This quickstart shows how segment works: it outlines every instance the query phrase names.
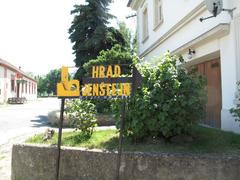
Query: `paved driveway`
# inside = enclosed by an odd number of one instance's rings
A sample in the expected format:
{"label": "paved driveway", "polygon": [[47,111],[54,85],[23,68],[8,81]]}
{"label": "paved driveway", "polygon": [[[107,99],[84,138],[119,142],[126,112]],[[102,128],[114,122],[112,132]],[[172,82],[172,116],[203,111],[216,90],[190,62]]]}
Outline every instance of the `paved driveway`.
{"label": "paved driveway", "polygon": [[60,107],[60,100],[56,98],[42,98],[35,101],[22,105],[11,105],[4,107],[0,107],[0,146],[6,143],[11,139],[18,136],[34,132],[38,132],[40,130],[45,129],[48,125],[47,115],[50,111],[59,109]]}
{"label": "paved driveway", "polygon": [[60,109],[60,101],[56,98],[46,98],[42,99],[38,99],[37,101],[30,102],[26,104],[22,105],[9,105],[5,107],[1,106],[0,109],[0,180],[11,180],[11,152],[12,144],[17,143],[22,143],[28,137],[36,133],[43,132],[48,126],[48,121],[47,116],[48,112]]}

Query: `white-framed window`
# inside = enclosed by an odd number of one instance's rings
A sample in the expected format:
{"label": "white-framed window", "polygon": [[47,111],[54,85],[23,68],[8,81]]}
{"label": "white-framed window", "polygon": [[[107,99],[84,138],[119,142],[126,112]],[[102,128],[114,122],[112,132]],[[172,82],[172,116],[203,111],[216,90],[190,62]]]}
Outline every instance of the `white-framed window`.
{"label": "white-framed window", "polygon": [[163,21],[163,15],[162,4],[162,0],[154,0],[154,29],[158,28],[160,24],[161,25]]}
{"label": "white-framed window", "polygon": [[148,9],[146,4],[144,8],[143,7],[142,22],[142,42],[145,42],[148,38],[149,34],[148,27]]}
{"label": "white-framed window", "polygon": [[11,75],[11,91],[14,92],[15,90],[15,75]]}

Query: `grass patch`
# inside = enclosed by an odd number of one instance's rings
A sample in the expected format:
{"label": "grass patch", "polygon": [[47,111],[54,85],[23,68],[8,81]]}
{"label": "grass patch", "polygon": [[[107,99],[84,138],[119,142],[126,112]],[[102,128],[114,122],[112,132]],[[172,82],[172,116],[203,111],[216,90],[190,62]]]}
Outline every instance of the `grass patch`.
{"label": "grass patch", "polygon": [[[198,154],[209,153],[234,154],[240,155],[240,135],[232,133],[222,131],[214,129],[206,128],[197,126],[193,130],[192,136],[194,141],[188,142],[170,143],[160,139],[148,140],[144,142],[138,143],[133,143],[128,139],[125,138],[123,148],[126,151],[156,152],[177,153],[194,153]],[[91,138],[87,138],[79,132],[71,132],[63,133],[62,145],[67,146],[80,147],[84,147],[90,149],[95,149],[112,150],[116,150],[118,145],[118,134],[116,130],[106,130],[104,131],[98,131],[94,132]],[[43,135],[41,134],[33,137],[27,140],[27,143],[53,144],[57,144],[57,134],[54,135],[53,139],[52,139],[44,143],[42,139]]]}
{"label": "grass patch", "polygon": [[[118,135],[117,131],[115,130],[106,130],[102,131],[95,131],[92,136],[93,137],[89,138],[85,136],[80,132],[67,132],[63,133],[62,138],[62,145],[65,146],[79,147],[83,147],[91,149],[96,148],[100,149],[104,149],[106,148],[105,143],[107,144],[107,143],[112,141],[112,139],[117,139]],[[42,136],[43,138],[43,134],[39,134],[32,137],[26,141],[27,143],[46,144],[56,145],[57,143],[57,134],[54,134],[53,138],[49,140],[44,142]]]}

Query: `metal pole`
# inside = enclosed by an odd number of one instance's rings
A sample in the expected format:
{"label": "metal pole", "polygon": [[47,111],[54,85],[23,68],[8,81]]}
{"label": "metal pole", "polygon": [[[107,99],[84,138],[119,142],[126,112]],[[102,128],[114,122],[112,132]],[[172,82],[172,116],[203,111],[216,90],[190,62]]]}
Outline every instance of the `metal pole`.
{"label": "metal pole", "polygon": [[60,179],[59,178],[60,163],[60,159],[61,153],[60,155],[61,149],[61,144],[62,136],[63,120],[64,116],[64,112],[65,98],[62,98],[61,104],[60,119],[59,126],[58,137],[58,141],[57,150],[58,150],[57,154],[58,152],[57,157],[56,172],[57,177],[56,175],[56,180]]}
{"label": "metal pole", "polygon": [[120,121],[120,128],[119,141],[118,152],[117,161],[116,176],[116,180],[119,180],[120,178],[120,170],[121,160],[122,150],[123,138],[123,134],[125,122],[125,111],[126,101],[127,100],[123,99],[121,110]]}

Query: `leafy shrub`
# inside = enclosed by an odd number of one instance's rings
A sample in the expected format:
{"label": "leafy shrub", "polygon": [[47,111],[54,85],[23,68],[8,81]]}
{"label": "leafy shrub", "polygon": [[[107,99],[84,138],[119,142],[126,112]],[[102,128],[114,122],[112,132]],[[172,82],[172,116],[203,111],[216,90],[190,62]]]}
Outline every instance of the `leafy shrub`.
{"label": "leafy shrub", "polygon": [[[177,57],[172,57],[168,52],[163,58],[159,59],[160,63],[156,67],[144,66],[140,67],[143,78],[142,88],[138,90],[135,96],[127,101],[127,105],[125,127],[125,135],[134,137],[134,139],[141,139],[147,137],[157,137],[162,136],[166,138],[170,138],[176,135],[189,133],[191,127],[199,121],[203,117],[205,110],[206,97],[205,86],[205,79],[192,70],[188,71],[180,64],[177,65]],[[119,117],[119,110],[120,104],[118,99],[113,105],[113,109],[116,117]]]}
{"label": "leafy shrub", "polygon": [[[240,95],[238,95],[236,96],[237,100],[236,107],[235,108],[231,108],[230,111],[230,112],[233,116],[235,119],[235,121],[240,121]],[[238,89],[238,94],[240,91],[240,82],[237,83]]]}
{"label": "leafy shrub", "polygon": [[90,102],[86,100],[82,100],[76,99],[77,100],[72,100],[66,104],[66,113],[68,114],[70,122],[70,125],[77,129],[82,131],[82,133],[87,135],[90,136],[92,135],[94,127],[96,126],[96,112],[95,105]]}
{"label": "leafy shrub", "polygon": [[[115,45],[112,49],[104,51],[101,51],[99,55],[96,59],[91,60],[87,63],[84,64],[84,67],[85,71],[89,72],[89,70],[92,66],[101,65],[107,65],[122,64],[129,65],[136,64],[138,61],[138,57],[123,49],[122,49],[120,45]],[[130,68],[124,68],[122,74],[130,74]],[[90,75],[88,74],[87,74],[88,76]]]}
{"label": "leafy shrub", "polygon": [[111,101],[108,99],[103,99],[105,100],[101,99],[93,99],[89,101],[91,101],[91,103],[93,103],[95,105],[97,113],[103,114],[107,114],[110,113],[111,109]]}
{"label": "leafy shrub", "polygon": [[[90,72],[89,71],[92,66],[101,65],[110,65],[119,64],[130,65],[135,64],[138,60],[137,56],[132,55],[131,53],[123,49],[122,49],[120,45],[115,45],[112,49],[104,51],[101,51],[99,57],[98,55],[97,59],[91,60],[87,63],[84,64],[84,68],[86,72]],[[111,104],[110,100],[101,100],[95,99],[90,101],[96,105],[97,112],[100,113],[109,113],[111,110]],[[127,67],[122,69],[122,74],[131,74],[131,68],[129,67]],[[88,74],[86,75],[90,76],[92,75]]]}

